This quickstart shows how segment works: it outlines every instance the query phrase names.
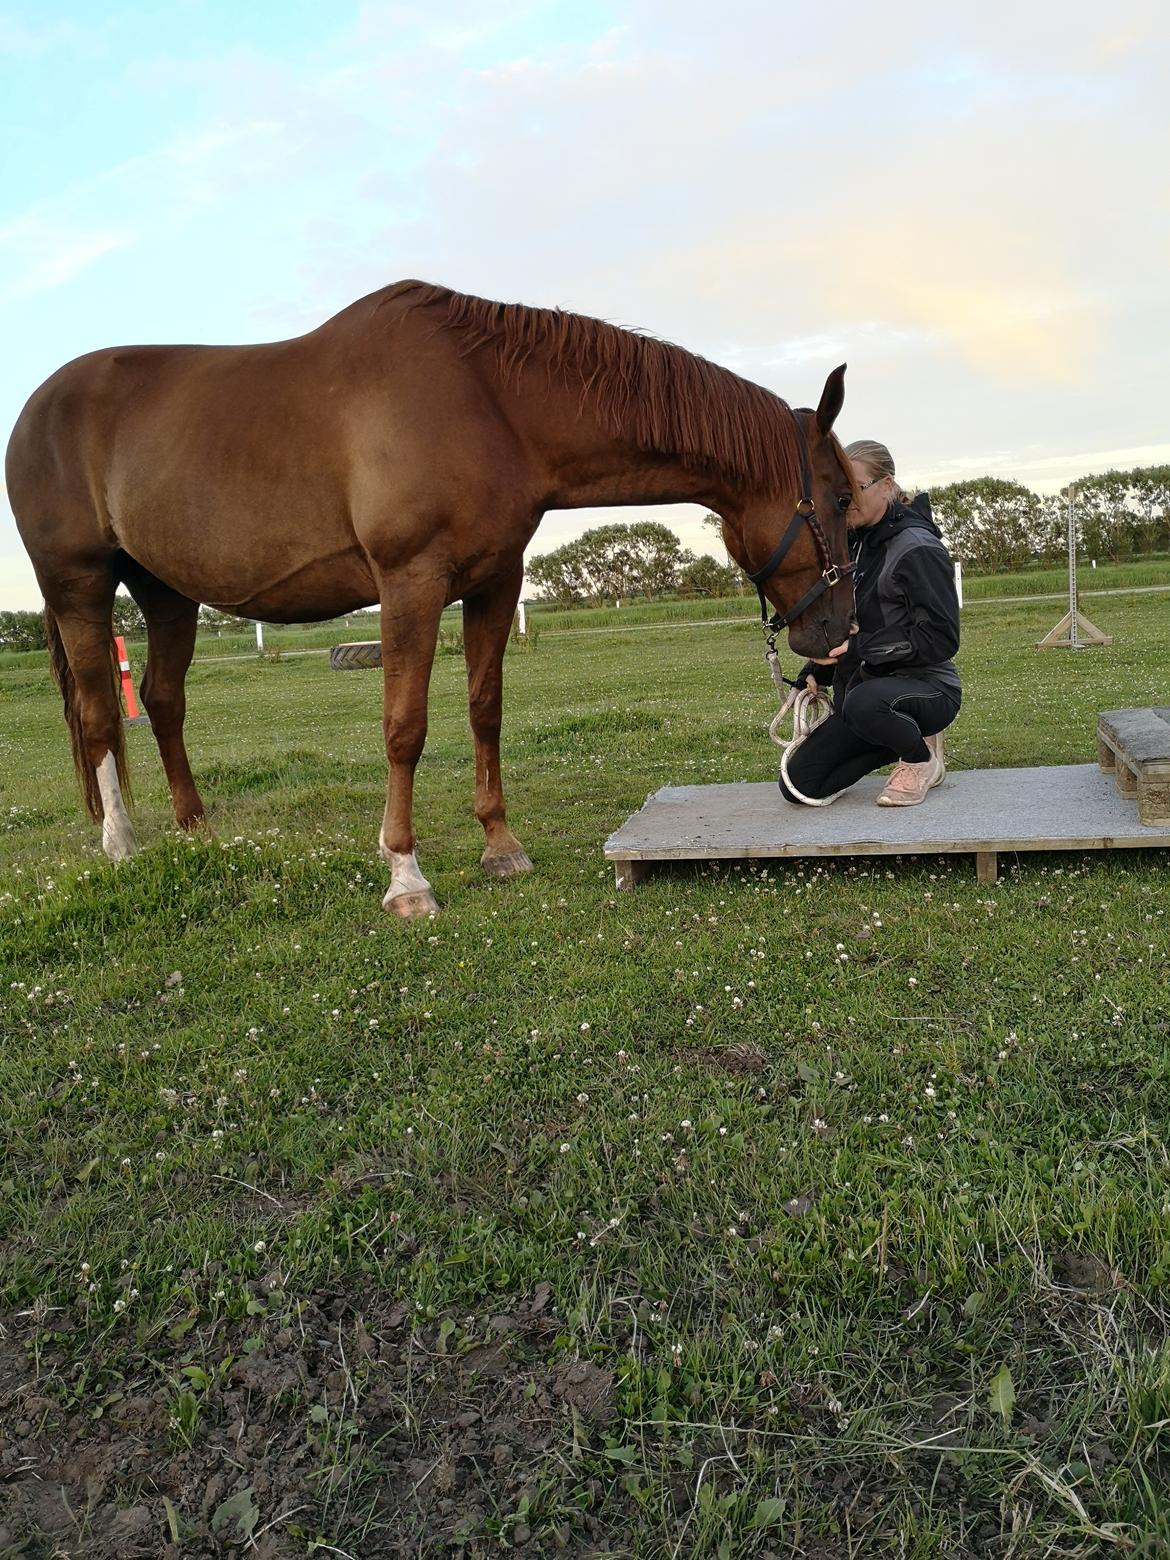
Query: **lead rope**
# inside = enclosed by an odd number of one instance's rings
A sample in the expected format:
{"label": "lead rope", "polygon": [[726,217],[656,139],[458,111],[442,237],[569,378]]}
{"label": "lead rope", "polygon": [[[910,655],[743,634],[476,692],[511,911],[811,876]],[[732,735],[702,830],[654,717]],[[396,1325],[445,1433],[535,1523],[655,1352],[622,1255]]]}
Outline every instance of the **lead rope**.
{"label": "lead rope", "polygon": [[[772,647],[766,655],[773,684],[783,699],[781,707],[770,723],[769,738],[782,750],[780,773],[789,792],[804,804],[817,807],[830,805],[842,792],[822,798],[812,798],[801,792],[789,778],[788,765],[792,756],[813,730],[832,714],[832,705],[829,695],[820,689],[814,694],[806,688],[790,688],[785,696],[786,685],[781,673],[778,652]],[[793,735],[786,739],[781,734],[784,721],[791,711]]]}

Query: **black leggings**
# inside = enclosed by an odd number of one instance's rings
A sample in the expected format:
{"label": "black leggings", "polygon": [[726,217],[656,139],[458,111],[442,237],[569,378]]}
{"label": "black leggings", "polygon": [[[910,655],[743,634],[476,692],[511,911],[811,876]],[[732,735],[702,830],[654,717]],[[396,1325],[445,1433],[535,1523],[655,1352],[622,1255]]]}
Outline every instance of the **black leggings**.
{"label": "black leggings", "polygon": [[[795,750],[787,768],[792,783],[804,796],[819,799],[848,788],[861,777],[898,759],[921,763],[931,756],[923,738],[941,731],[952,723],[960,709],[961,693],[917,677],[889,675],[853,681],[840,706]],[[780,789],[788,802],[798,801],[780,777]]]}

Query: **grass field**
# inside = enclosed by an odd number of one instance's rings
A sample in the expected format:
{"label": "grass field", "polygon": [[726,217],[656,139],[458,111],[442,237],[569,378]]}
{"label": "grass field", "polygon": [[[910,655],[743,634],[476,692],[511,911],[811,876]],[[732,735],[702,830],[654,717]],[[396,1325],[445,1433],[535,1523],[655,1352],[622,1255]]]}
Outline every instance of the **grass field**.
{"label": "grass field", "polygon": [[[379,910],[385,875],[373,852],[384,787],[377,673],[332,674],[320,656],[196,664],[189,679],[189,741],[215,835],[175,837],[149,729],[128,729],[142,855],[113,870],[76,798],[58,702],[35,656],[0,666],[0,1556],[569,1555],[671,1557],[1088,1557],[1170,1554],[1170,1053],[1166,856],[1140,853],[1024,857],[982,888],[965,857],[663,873],[619,900],[600,842],[658,784],[771,777],[766,724],[774,708],[756,634],[738,625],[576,637],[542,629],[533,645],[509,651],[505,759],[511,821],[537,866],[531,878],[498,884],[480,874],[461,658],[437,659],[430,736],[416,791],[421,863],[443,905],[437,920],[402,926]],[[1168,701],[1170,633],[1164,596],[1094,599],[1089,613],[1115,643],[1080,655],[1031,648],[1060,614],[1050,602],[965,613],[966,701],[949,746],[958,767],[1089,761],[1097,709]]]}

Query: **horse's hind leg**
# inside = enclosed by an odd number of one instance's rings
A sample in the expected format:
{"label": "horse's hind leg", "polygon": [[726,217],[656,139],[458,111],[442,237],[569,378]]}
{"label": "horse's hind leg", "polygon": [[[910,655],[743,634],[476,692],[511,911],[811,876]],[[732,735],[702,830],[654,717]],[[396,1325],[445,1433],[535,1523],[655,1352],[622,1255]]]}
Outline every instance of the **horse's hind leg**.
{"label": "horse's hind leg", "polygon": [[117,579],[111,562],[64,574],[46,593],[52,654],[72,734],[75,758],[91,813],[102,820],[102,848],[112,861],[124,860],[137,851],[135,834],[124,804],[124,737],[112,637],[112,608]]}
{"label": "horse's hind leg", "polygon": [[418,559],[412,567],[379,576],[384,686],[384,732],[388,766],[387,800],[379,840],[380,855],[391,869],[391,885],[383,899],[383,908],[405,919],[434,914],[438,907],[430,885],[418,868],[412,819],[414,774],[424,746],[427,730],[427,695],[446,590],[446,579],[434,566],[427,568],[425,559]]}
{"label": "horse's hind leg", "polygon": [[180,828],[190,829],[206,821],[204,806],[194,782],[183,738],[185,711],[185,677],[193,655],[197,626],[198,604],[181,595],[129,559],[121,571],[127,587],[142,610],[147,625],[148,647],[146,668],[140,692],[150,720],[170,790],[175,819]]}
{"label": "horse's hind leg", "polygon": [[475,813],[485,831],[485,849],[480,862],[487,872],[504,877],[531,870],[531,861],[506,822],[499,753],[502,707],[503,659],[522,583],[522,562],[509,575],[469,600],[463,603],[464,648],[468,674],[469,712],[475,747]]}

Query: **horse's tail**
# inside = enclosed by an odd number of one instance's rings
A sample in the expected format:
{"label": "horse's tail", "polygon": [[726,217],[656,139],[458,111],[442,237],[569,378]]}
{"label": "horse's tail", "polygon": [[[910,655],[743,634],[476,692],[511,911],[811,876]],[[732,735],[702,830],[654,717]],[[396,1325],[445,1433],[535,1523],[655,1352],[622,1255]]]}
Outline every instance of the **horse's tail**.
{"label": "horse's tail", "polygon": [[[87,810],[95,821],[102,822],[104,811],[96,770],[87,748],[75,677],[69,662],[57,619],[51,608],[46,605],[44,615],[50,666],[63,701],[65,719],[69,729],[74,762]],[[116,648],[111,637],[110,650],[111,699],[117,715],[114,753],[118,778],[124,799],[129,801],[129,791],[124,732],[120,715],[120,677]]]}

